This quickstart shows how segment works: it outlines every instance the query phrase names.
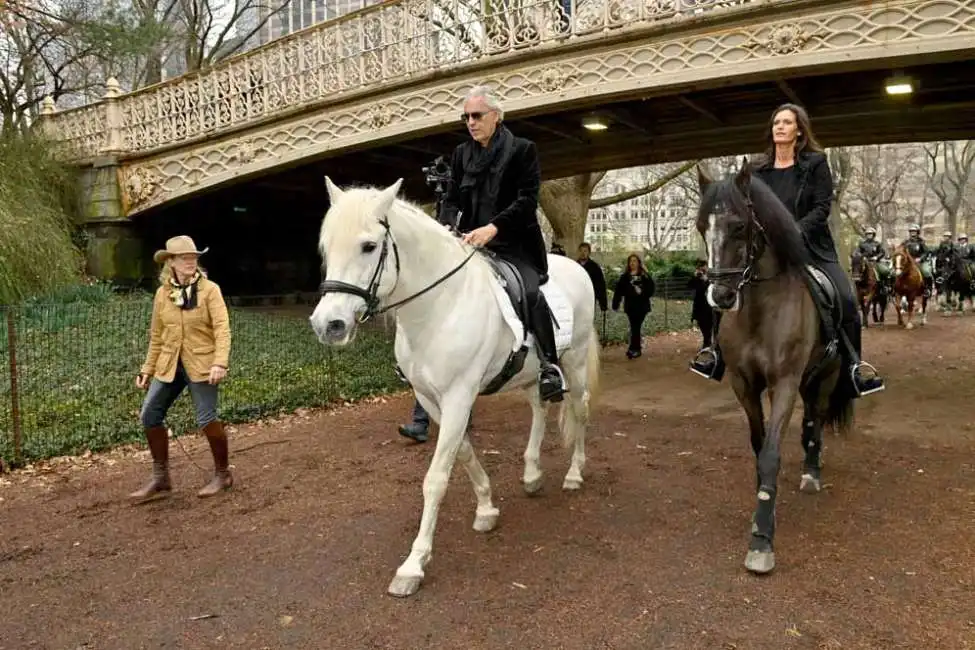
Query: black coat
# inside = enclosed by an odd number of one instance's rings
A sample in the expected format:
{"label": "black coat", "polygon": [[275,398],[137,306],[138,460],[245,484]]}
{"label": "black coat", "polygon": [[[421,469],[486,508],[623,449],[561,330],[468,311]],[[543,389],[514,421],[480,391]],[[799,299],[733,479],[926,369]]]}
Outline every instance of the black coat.
{"label": "black coat", "polygon": [[713,309],[707,301],[706,293],[710,283],[706,277],[700,277],[697,274],[688,281],[688,287],[694,291],[694,295],[692,305],[691,320],[706,324],[713,318]]}
{"label": "black coat", "polygon": [[[510,154],[498,171],[501,176],[494,202],[493,217],[489,220],[498,230],[497,235],[486,247],[504,257],[512,257],[527,262],[541,274],[548,272],[547,254],[537,214],[538,198],[540,186],[540,170],[536,145],[530,140],[513,136]],[[486,224],[478,223],[470,193],[461,189],[466,148],[482,146],[473,139],[456,147],[451,158],[452,181],[445,197],[441,217],[443,223],[454,225],[459,211],[460,218],[457,228],[462,232],[468,232]]]}
{"label": "black coat", "polygon": [[[807,245],[811,253],[823,262],[839,262],[835,243],[828,224],[834,192],[833,180],[827,159],[825,154],[816,152],[802,152],[797,157],[793,170],[797,177],[797,195],[791,205],[786,205],[797,220]],[[764,171],[774,168],[774,160],[766,160],[759,164],[756,173],[762,179]]]}
{"label": "black coat", "polygon": [[[614,310],[618,309],[622,300],[624,304],[624,312],[629,313],[646,313],[651,311],[651,299],[655,292],[655,284],[653,279],[645,273],[635,276],[626,271],[620,277],[614,290],[613,305]],[[635,291],[638,286],[641,292]]]}
{"label": "black coat", "polygon": [[602,311],[606,311],[607,307],[607,296],[606,285],[604,275],[599,265],[595,261],[590,258],[586,262],[581,264],[589,276],[594,288],[595,298]]}

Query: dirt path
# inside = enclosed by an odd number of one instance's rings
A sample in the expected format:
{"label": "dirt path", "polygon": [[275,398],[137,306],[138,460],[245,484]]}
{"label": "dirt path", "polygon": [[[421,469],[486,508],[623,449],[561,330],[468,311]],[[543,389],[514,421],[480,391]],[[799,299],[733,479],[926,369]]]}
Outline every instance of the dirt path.
{"label": "dirt path", "polygon": [[[240,429],[234,436],[237,488],[224,498],[203,502],[192,496],[205,475],[174,446],[176,497],[136,509],[123,500],[148,474],[147,458],[116,454],[47,472],[0,476],[0,649],[271,648],[441,648],[594,649],[975,648],[975,348],[975,318],[932,318],[930,326],[913,332],[869,330],[865,339],[867,356],[889,377],[890,390],[859,403],[857,434],[849,439],[827,438],[824,493],[811,497],[798,494],[800,447],[794,419],[780,478],[776,573],[760,580],[742,569],[753,498],[753,462],[744,421],[727,385],[708,383],[684,370],[697,338],[688,334],[657,337],[638,361],[626,362],[619,348],[606,351],[603,400],[590,432],[585,487],[575,495],[558,489],[569,460],[551,433],[544,447],[545,488],[540,498],[523,497],[519,480],[529,417],[528,405],[508,395],[482,399],[475,412],[475,444],[491,479],[501,514],[499,529],[485,536],[472,531],[474,500],[465,472],[455,471],[440,517],[432,562],[420,593],[407,601],[387,597],[384,589],[413,541],[422,501],[421,484],[433,445],[409,446],[394,433],[412,403],[407,395],[329,413],[313,413]],[[184,442],[196,463],[209,468],[207,452],[197,440]]]}

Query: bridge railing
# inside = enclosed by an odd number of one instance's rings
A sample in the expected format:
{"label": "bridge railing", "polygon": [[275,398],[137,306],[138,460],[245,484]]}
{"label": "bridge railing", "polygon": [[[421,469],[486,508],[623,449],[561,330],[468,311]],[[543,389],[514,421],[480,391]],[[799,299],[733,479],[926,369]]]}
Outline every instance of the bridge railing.
{"label": "bridge railing", "polygon": [[[199,71],[126,94],[119,94],[117,82],[110,79],[102,102],[58,113],[50,99],[41,107],[45,131],[62,146],[64,157],[76,161],[107,154],[143,154],[159,149],[201,140],[319,104],[336,102],[392,84],[416,82],[416,78],[511,53],[636,26],[685,20],[720,10],[774,0],[392,0],[292,34]],[[378,104],[360,116],[380,128],[396,118]]]}

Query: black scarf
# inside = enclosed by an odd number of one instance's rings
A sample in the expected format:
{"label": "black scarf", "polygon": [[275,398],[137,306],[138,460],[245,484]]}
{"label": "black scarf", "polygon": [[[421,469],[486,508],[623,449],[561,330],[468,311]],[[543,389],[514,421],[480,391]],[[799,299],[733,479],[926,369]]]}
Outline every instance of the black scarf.
{"label": "black scarf", "polygon": [[174,304],[184,310],[194,309],[197,305],[198,285],[202,275],[198,270],[192,277],[187,284],[183,285],[178,282],[174,272],[170,280],[171,287],[170,294],[170,298]]}
{"label": "black scarf", "polygon": [[475,227],[485,226],[494,218],[502,171],[510,158],[513,145],[513,135],[503,124],[499,124],[488,146],[484,147],[472,140],[464,149],[462,162],[464,174],[459,186],[460,192],[470,192],[471,223]]}

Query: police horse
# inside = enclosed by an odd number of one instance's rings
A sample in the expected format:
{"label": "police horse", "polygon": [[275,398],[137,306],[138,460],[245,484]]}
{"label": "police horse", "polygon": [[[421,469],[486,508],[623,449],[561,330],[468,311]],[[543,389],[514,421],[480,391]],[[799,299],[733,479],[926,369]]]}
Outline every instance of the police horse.
{"label": "police horse", "polygon": [[[418,532],[408,557],[398,568],[387,592],[404,598],[418,591],[431,555],[438,512],[456,459],[465,466],[477,499],[473,530],[487,532],[495,528],[500,513],[493,500],[489,478],[476,456],[465,425],[477,395],[520,389],[531,405],[532,421],[524,461],[523,487],[529,495],[541,489],[540,449],[545,429],[547,405],[540,400],[538,384],[539,363],[526,325],[528,313],[518,275],[504,262],[479,249],[470,248],[415,205],[397,197],[403,179],[385,189],[365,188],[340,189],[325,177],[330,204],[321,227],[319,245],[325,268],[322,296],[309,321],[322,344],[342,346],[352,343],[358,324],[389,309],[396,309],[395,357],[402,373],[412,386],[420,403],[440,426],[436,447],[423,483],[424,506]],[[560,421],[563,444],[572,448],[571,463],[562,486],[567,491],[582,487],[589,407],[598,385],[600,345],[594,324],[594,290],[583,267],[566,257],[548,255],[549,280],[541,287],[556,323],[556,344],[568,391],[561,406]]]}
{"label": "police horse", "polygon": [[[921,325],[927,325],[926,313],[928,300],[925,290],[926,286],[920,267],[904,246],[902,245],[896,248],[892,256],[892,261],[894,280],[894,293],[895,303],[898,319],[898,325],[909,330],[914,329],[914,323],[915,303],[919,298],[921,303]],[[907,311],[907,321],[905,326],[903,315]]]}
{"label": "police horse", "polygon": [[965,299],[975,308],[975,264],[971,261],[963,258],[960,251],[953,246],[949,248],[939,248],[935,254],[935,282],[938,288],[940,307],[945,315],[950,315],[957,300],[957,312],[963,315]]}
{"label": "police horse", "polygon": [[888,304],[888,297],[887,288],[880,278],[877,268],[877,261],[855,253],[851,259],[851,273],[856,291],[856,298],[861,310],[862,320],[862,327],[869,328],[869,320],[868,316],[872,314],[874,323],[884,323],[885,312]]}

